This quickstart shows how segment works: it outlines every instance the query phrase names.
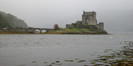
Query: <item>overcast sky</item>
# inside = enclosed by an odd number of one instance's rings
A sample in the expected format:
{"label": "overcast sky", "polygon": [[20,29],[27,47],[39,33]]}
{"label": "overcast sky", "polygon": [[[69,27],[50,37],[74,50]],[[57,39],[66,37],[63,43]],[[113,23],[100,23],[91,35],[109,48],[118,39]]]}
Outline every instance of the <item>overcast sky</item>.
{"label": "overcast sky", "polygon": [[133,31],[133,0],[0,0],[0,11],[3,11],[7,13],[10,13],[16,16],[21,19],[25,20],[25,21],[29,26],[34,27],[49,27],[53,28],[54,23],[55,24],[57,24],[61,27],[65,27],[65,24],[68,24],[76,22],[77,20],[81,20],[82,18],[82,14],[83,10],[88,11],[95,11],[97,14],[97,21],[99,22],[101,21],[105,23],[105,28],[107,31],[111,31],[124,32],[122,31],[129,32]]}

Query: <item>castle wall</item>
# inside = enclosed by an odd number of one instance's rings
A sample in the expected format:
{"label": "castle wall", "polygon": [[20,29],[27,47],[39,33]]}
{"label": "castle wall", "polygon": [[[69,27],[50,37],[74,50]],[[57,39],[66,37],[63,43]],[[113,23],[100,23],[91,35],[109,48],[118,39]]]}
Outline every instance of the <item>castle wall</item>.
{"label": "castle wall", "polygon": [[97,25],[99,29],[104,30],[104,23],[103,22],[99,22],[99,24]]}
{"label": "castle wall", "polygon": [[96,14],[96,12],[85,12],[84,10],[82,17],[82,22],[83,20],[82,24],[85,25],[97,25]]}
{"label": "castle wall", "polygon": [[66,28],[72,28],[74,27],[70,24],[66,24]]}
{"label": "castle wall", "polygon": [[82,24],[85,25],[86,24],[85,21],[85,15],[82,15]]}

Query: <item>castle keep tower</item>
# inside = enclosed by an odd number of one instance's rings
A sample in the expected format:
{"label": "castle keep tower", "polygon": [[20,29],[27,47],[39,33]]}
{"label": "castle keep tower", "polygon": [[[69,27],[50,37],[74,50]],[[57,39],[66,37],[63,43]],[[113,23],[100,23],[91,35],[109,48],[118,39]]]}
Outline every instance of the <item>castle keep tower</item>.
{"label": "castle keep tower", "polygon": [[97,25],[96,12],[92,11],[93,12],[87,12],[83,11],[82,20],[82,24],[85,25]]}
{"label": "castle keep tower", "polygon": [[92,11],[93,12],[87,12],[83,11],[82,20],[83,21],[77,21],[76,23],[68,24],[67,23],[66,28],[68,28],[79,27],[83,25],[85,26],[89,25],[87,26],[91,25],[94,25],[95,26],[100,30],[104,30],[104,23],[103,22],[99,22],[99,25],[97,22],[96,16],[96,12]]}

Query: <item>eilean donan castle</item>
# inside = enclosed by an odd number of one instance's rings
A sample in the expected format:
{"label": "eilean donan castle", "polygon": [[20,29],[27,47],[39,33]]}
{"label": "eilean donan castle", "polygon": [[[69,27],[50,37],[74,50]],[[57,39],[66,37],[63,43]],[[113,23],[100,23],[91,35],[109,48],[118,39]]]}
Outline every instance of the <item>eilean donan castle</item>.
{"label": "eilean donan castle", "polygon": [[78,21],[75,23],[70,24],[66,24],[66,28],[80,27],[82,25],[86,26],[87,25],[95,25],[98,29],[103,30],[104,30],[104,23],[103,22],[99,22],[99,25],[97,22],[96,16],[96,12],[92,11],[93,12],[87,12],[83,11],[82,20],[83,21]]}

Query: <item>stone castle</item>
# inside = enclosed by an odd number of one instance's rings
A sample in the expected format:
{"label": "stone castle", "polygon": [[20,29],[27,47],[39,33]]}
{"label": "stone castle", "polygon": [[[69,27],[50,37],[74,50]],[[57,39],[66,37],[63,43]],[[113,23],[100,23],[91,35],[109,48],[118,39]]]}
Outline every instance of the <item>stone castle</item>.
{"label": "stone castle", "polygon": [[104,23],[103,22],[99,22],[99,25],[97,22],[96,16],[96,12],[92,11],[93,12],[87,12],[83,11],[82,20],[83,21],[78,21],[75,23],[70,24],[66,24],[66,28],[68,28],[79,27],[81,25],[95,25],[98,29],[103,30],[104,30]]}

